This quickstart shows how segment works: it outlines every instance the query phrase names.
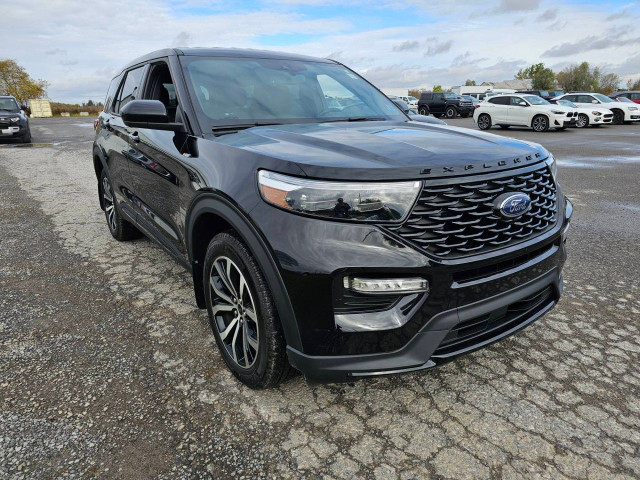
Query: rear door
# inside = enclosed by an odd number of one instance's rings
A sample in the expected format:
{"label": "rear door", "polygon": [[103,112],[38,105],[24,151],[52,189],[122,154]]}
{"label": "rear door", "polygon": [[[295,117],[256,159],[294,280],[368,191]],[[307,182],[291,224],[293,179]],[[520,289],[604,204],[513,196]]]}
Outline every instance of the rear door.
{"label": "rear door", "polygon": [[115,200],[122,211],[130,217],[135,219],[135,214],[132,205],[132,187],[129,166],[129,136],[132,132],[124,124],[120,116],[120,109],[127,103],[135,98],[147,67],[139,66],[124,73],[116,94],[111,104],[103,123],[104,139],[104,147],[109,175],[115,195]]}
{"label": "rear door", "polygon": [[434,113],[440,114],[444,113],[445,107],[444,93],[433,93],[433,96],[431,112]]}
{"label": "rear door", "polygon": [[489,105],[490,105],[488,114],[490,114],[493,124],[508,124],[508,114],[510,101],[508,97],[499,96],[501,97],[493,97],[488,100]]}

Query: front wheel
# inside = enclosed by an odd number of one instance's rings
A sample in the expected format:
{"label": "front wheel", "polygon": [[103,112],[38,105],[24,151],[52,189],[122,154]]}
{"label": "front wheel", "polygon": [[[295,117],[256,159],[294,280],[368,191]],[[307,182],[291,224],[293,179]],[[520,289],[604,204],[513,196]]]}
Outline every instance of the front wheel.
{"label": "front wheel", "polygon": [[478,118],[477,123],[478,127],[482,130],[486,130],[490,128],[492,123],[491,122],[491,117],[487,114],[481,114]]}
{"label": "front wheel", "polygon": [[446,118],[450,119],[454,118],[457,114],[457,110],[453,107],[448,107],[445,112],[445,114]]}
{"label": "front wheel", "polygon": [[587,115],[585,114],[579,114],[576,124],[577,128],[583,128],[588,126],[589,124],[589,119]]}
{"label": "front wheel", "polygon": [[612,123],[616,125],[620,125],[624,123],[624,113],[620,110],[612,110],[613,114],[613,118]]}
{"label": "front wheel", "polygon": [[209,319],[218,347],[227,366],[235,377],[250,388],[259,389],[273,387],[289,376],[292,370],[286,355],[286,344],[278,315],[270,291],[263,274],[252,255],[242,241],[230,233],[222,233],[215,236],[210,243],[205,256],[204,273],[205,296]]}
{"label": "front wheel", "polygon": [[534,131],[539,132],[544,132],[548,130],[549,128],[549,122],[547,117],[543,115],[539,115],[535,117],[534,116],[532,123],[532,127]]}

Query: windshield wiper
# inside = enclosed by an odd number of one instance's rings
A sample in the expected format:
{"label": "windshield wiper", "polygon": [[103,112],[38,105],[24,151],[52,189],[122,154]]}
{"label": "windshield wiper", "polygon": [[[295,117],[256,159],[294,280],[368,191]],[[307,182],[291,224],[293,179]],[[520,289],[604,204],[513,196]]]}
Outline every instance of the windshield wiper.
{"label": "windshield wiper", "polygon": [[326,120],[322,120],[321,123],[340,122],[355,122],[376,121],[380,121],[387,120],[383,117],[348,117],[346,118],[332,119]]}
{"label": "windshield wiper", "polygon": [[211,131],[217,136],[232,133],[236,133],[240,130],[246,129],[259,126],[267,126],[280,125],[280,123],[274,122],[255,122],[251,123],[232,125],[226,125],[214,126]]}

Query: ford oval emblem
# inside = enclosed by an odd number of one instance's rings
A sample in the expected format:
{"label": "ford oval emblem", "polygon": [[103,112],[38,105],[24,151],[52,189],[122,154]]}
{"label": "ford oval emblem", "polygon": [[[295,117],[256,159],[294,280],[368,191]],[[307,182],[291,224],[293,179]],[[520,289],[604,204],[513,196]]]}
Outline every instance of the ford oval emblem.
{"label": "ford oval emblem", "polygon": [[494,210],[501,216],[505,218],[515,218],[527,212],[531,207],[531,199],[527,193],[515,193],[506,193],[499,196],[494,200]]}

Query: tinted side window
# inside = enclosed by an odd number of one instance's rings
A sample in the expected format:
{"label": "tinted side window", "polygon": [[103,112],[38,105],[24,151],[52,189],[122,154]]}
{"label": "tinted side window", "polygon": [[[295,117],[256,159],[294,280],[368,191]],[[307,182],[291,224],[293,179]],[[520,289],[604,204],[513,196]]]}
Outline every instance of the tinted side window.
{"label": "tinted side window", "polygon": [[118,75],[117,77],[113,78],[110,84],[104,104],[104,112],[112,112],[114,104],[115,94],[119,85],[120,85],[120,81],[123,75]]}
{"label": "tinted side window", "polygon": [[577,102],[580,103],[593,103],[591,102],[595,99],[589,95],[577,95],[578,99]]}
{"label": "tinted side window", "polygon": [[508,105],[510,101],[510,97],[494,97],[489,100],[489,102],[494,104],[501,105]]}
{"label": "tinted side window", "polygon": [[640,100],[640,93],[632,93],[628,95],[630,99],[635,100]]}
{"label": "tinted side window", "polygon": [[510,104],[513,106],[521,106],[522,103],[524,103],[524,99],[523,101],[520,97],[509,97],[510,99]]}
{"label": "tinted side window", "polygon": [[442,100],[443,98],[443,94],[441,93],[434,93],[433,95],[433,99],[436,100]]}
{"label": "tinted side window", "polygon": [[419,98],[423,101],[430,100],[432,99],[432,94],[424,93],[422,95],[421,93],[421,98]]}
{"label": "tinted side window", "polygon": [[132,100],[136,98],[137,89],[140,85],[145,67],[143,66],[130,71],[126,73],[126,78],[121,88],[115,105],[114,112],[118,113],[122,107]]}

